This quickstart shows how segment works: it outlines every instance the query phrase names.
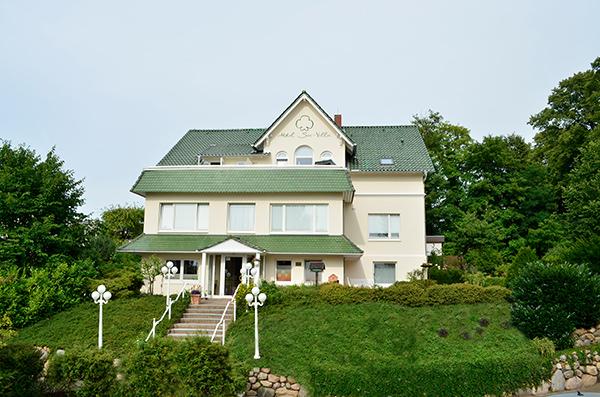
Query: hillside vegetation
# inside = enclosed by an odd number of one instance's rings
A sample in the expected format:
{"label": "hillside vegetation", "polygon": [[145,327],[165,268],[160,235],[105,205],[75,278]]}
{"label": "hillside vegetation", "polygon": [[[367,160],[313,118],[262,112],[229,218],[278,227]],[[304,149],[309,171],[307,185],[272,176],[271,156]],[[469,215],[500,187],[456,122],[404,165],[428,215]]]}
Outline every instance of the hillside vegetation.
{"label": "hillside vegetation", "polygon": [[288,306],[276,305],[264,308],[259,315],[261,360],[253,360],[253,315],[245,315],[229,329],[227,344],[233,355],[247,367],[269,367],[276,373],[295,377],[316,396],[336,395],[341,396],[413,396],[418,395],[437,396],[442,389],[445,396],[480,396],[486,394],[499,394],[535,383],[547,375],[550,366],[539,355],[533,343],[509,325],[510,314],[508,303],[422,307],[412,308],[386,303],[363,303],[357,304]]}

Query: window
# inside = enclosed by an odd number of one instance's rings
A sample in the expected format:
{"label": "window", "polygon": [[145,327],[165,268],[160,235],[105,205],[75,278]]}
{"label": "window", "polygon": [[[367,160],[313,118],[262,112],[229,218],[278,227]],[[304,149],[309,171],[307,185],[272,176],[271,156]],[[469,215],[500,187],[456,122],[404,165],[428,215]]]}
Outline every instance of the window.
{"label": "window", "polygon": [[369,214],[368,219],[368,223],[369,239],[399,239],[400,223],[400,218],[399,214]]}
{"label": "window", "polygon": [[255,212],[255,204],[229,204],[228,231],[239,232],[254,232]]}
{"label": "window", "polygon": [[197,279],[198,277],[198,262],[195,260],[183,260],[183,269],[180,269],[183,279]]}
{"label": "window", "polygon": [[374,283],[377,285],[389,285],[395,282],[395,262],[374,262]]}
{"label": "window", "polygon": [[276,161],[277,165],[286,165],[288,162],[288,156],[286,152],[285,151],[281,151],[276,154]]}
{"label": "window", "polygon": [[384,158],[380,159],[380,165],[394,165],[394,160],[390,158]]}
{"label": "window", "polygon": [[283,282],[291,282],[291,261],[277,261],[276,264],[276,281]]}
{"label": "window", "polygon": [[312,204],[307,205],[295,204],[273,204],[271,207],[271,232],[294,233],[300,232],[305,233],[328,233],[328,204],[320,204],[316,205]]}
{"label": "window", "polygon": [[313,163],[313,150],[308,146],[301,146],[296,149],[295,154],[295,164],[298,165],[312,165]]}
{"label": "window", "polygon": [[333,156],[331,152],[329,151],[323,151],[320,157],[321,161],[329,160],[333,160]]}
{"label": "window", "polygon": [[172,204],[161,204],[159,230],[164,231],[208,231],[208,204],[184,203],[174,203]]}

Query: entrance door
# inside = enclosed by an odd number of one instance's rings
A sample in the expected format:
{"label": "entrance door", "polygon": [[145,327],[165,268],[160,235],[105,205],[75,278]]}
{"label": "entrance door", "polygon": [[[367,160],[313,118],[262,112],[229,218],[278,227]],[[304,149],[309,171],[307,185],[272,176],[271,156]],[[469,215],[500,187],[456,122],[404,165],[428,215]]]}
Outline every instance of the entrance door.
{"label": "entrance door", "polygon": [[225,287],[224,291],[225,295],[233,295],[237,287],[240,283],[241,279],[242,257],[231,257],[227,256],[225,259]]}

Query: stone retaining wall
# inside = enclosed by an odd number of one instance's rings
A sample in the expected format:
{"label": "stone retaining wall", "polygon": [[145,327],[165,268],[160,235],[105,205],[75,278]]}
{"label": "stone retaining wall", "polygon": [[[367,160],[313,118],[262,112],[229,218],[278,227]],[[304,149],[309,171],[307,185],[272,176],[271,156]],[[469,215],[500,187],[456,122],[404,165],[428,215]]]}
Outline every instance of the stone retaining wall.
{"label": "stone retaining wall", "polygon": [[294,378],[290,377],[273,374],[270,368],[255,368],[249,372],[248,380],[244,396],[251,397],[307,397],[308,395],[305,389],[298,384]]}

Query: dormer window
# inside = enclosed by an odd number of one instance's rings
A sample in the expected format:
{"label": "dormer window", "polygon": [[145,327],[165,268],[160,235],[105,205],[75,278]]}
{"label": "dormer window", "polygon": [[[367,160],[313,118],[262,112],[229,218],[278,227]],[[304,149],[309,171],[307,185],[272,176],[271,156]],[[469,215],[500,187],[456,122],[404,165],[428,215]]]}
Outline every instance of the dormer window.
{"label": "dormer window", "polygon": [[286,165],[288,162],[288,157],[287,152],[283,151],[279,151],[276,155],[276,164],[279,165]]}
{"label": "dormer window", "polygon": [[295,164],[298,165],[313,165],[313,149],[308,146],[301,146],[296,149],[295,154]]}
{"label": "dormer window", "polygon": [[329,151],[324,151],[321,153],[320,160],[322,161],[333,160],[333,154]]}

